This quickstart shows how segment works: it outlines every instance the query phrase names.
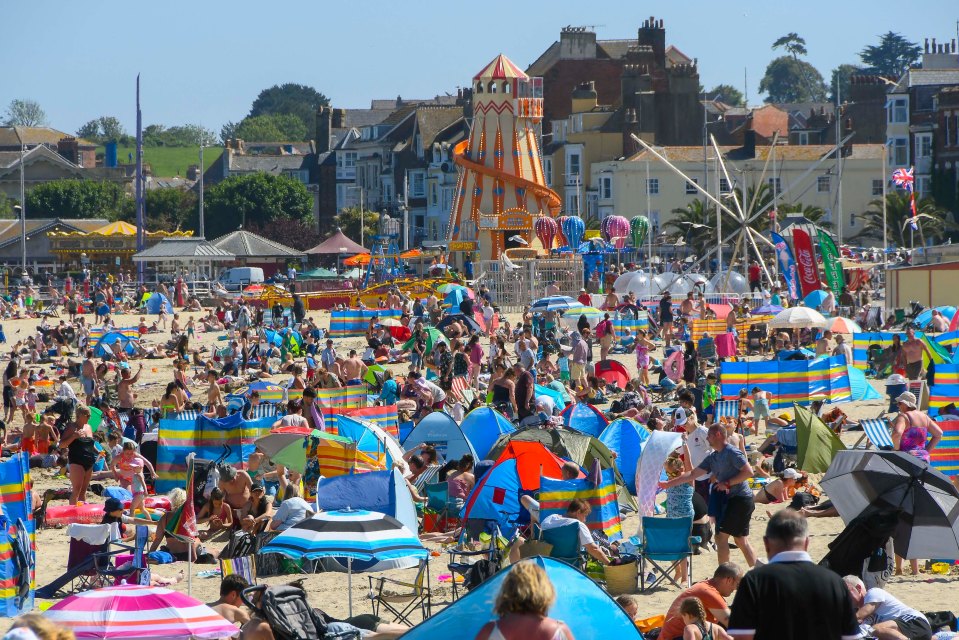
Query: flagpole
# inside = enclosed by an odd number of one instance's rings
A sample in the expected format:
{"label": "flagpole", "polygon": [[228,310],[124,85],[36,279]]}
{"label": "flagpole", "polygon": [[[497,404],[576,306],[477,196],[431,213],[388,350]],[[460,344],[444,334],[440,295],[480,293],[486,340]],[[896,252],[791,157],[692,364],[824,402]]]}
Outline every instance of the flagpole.
{"label": "flagpole", "polygon": [[887,260],[888,238],[887,209],[887,179],[886,170],[887,172],[886,156],[888,148],[888,141],[883,145],[882,160],[882,205],[883,227],[883,259],[884,281],[885,279],[885,271]]}

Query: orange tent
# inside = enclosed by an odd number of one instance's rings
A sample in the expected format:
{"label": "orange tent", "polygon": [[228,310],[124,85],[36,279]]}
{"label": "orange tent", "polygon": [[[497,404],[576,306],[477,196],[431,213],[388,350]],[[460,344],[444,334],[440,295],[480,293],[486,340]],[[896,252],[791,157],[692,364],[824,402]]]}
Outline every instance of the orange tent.
{"label": "orange tent", "polygon": [[[544,444],[537,442],[510,441],[496,462],[516,458],[521,487],[525,490],[535,490],[539,488],[541,476],[558,479],[562,477],[562,467],[566,461],[549,450]],[[578,477],[585,477],[581,471]]]}

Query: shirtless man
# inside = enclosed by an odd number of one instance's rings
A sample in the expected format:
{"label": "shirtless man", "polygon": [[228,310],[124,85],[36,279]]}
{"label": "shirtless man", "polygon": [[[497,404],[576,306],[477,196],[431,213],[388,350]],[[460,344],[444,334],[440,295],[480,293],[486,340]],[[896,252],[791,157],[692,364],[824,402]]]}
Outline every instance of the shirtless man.
{"label": "shirtless man", "polygon": [[138,381],[144,365],[140,363],[136,374],[131,376],[131,372],[129,368],[121,369],[121,378],[118,384],[118,410],[121,412],[130,412],[134,407],[136,395],[133,392],[132,387]]}
{"label": "shirtless man", "polygon": [[832,336],[832,331],[826,330],[817,342],[816,345],[816,356],[826,355],[832,352],[832,348],[831,342]]}
{"label": "shirtless man", "polygon": [[360,383],[368,368],[358,356],[356,350],[350,350],[348,359],[343,362],[341,366],[343,374],[347,381],[347,385]]}
{"label": "shirtless man", "polygon": [[[250,500],[252,480],[246,471],[238,470],[230,465],[226,465],[221,471],[222,474],[218,486],[225,494],[224,501],[237,511],[244,508]],[[238,517],[235,517],[235,521],[239,521]]]}
{"label": "shirtless man", "polygon": [[906,365],[905,367],[908,380],[918,380],[922,377],[923,361],[923,356],[927,354],[931,359],[933,355],[924,341],[918,339],[915,335],[915,327],[910,325],[906,327],[906,340],[902,345],[902,352],[905,358]]}
{"label": "shirtless man", "polygon": [[86,398],[86,404],[92,403],[93,399],[96,394],[98,382],[94,360],[94,353],[93,349],[88,349],[85,354],[85,359],[82,361],[80,378]]}
{"label": "shirtless man", "polygon": [[694,296],[693,292],[688,292],[686,297],[680,305],[680,312],[681,316],[688,318],[692,316],[695,306]]}
{"label": "shirtless man", "polygon": [[171,335],[175,336],[180,333],[181,329],[179,319],[179,314],[174,312],[173,317],[171,324]]}
{"label": "shirtless man", "polygon": [[223,404],[222,393],[217,381],[217,373],[213,370],[207,371],[207,378],[210,384],[208,391],[208,406],[215,409],[218,406]]}
{"label": "shirtless man", "polygon": [[610,287],[605,299],[604,304],[604,309],[611,310],[616,309],[619,305],[619,299],[613,287]]}
{"label": "shirtless man", "polygon": [[244,589],[250,586],[245,578],[237,574],[231,574],[224,577],[220,586],[220,596],[218,600],[207,605],[233,624],[246,624],[250,619],[250,615],[244,604],[240,595]]}

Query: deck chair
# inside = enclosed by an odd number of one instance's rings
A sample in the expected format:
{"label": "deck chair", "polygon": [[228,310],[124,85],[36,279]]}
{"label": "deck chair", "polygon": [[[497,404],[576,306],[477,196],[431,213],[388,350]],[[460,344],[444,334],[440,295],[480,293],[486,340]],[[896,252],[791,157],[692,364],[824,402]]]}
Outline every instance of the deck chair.
{"label": "deck chair", "polygon": [[550,557],[560,560],[576,568],[581,568],[582,564],[581,544],[579,536],[580,528],[577,522],[542,530],[542,540],[553,547],[550,553]]}
{"label": "deck chair", "polygon": [[861,419],[859,425],[863,430],[863,434],[855,444],[853,448],[861,448],[868,449],[873,445],[876,449],[885,450],[891,450],[895,448],[890,436],[888,421],[883,418]]}
{"label": "deck chair", "polygon": [[47,317],[59,318],[59,311],[60,305],[59,300],[51,300],[49,304],[44,307],[40,310],[40,315]]}
{"label": "deck chair", "polygon": [[255,555],[251,555],[229,558],[220,558],[219,563],[221,579],[229,575],[238,575],[244,578],[249,585],[257,585],[257,579]]}
{"label": "deck chair", "polygon": [[107,524],[70,524],[66,530],[70,539],[66,571],[58,578],[36,591],[37,597],[47,599],[106,586],[108,583],[98,570],[108,558],[104,554],[109,554],[110,542],[118,536],[117,527]]}
{"label": "deck chair", "polygon": [[[642,541],[639,549],[640,573],[641,578],[640,591],[644,593],[667,581],[679,589],[691,587],[693,548],[702,541],[699,537],[691,536],[692,528],[692,517],[680,518],[661,518],[645,516],[642,519]],[[687,585],[681,585],[673,579],[672,573],[683,559],[688,560],[687,575]],[[648,573],[653,575],[653,580],[647,584]]]}
{"label": "deck chair", "polygon": [[372,600],[373,615],[382,618],[381,609],[388,611],[393,617],[392,622],[414,626],[411,616],[418,610],[423,621],[431,616],[431,591],[429,587],[430,581],[428,559],[421,562],[416,576],[412,582],[400,581],[383,577],[369,577],[370,590],[368,597]]}
{"label": "deck chair", "polygon": [[742,426],[741,415],[741,404],[739,400],[721,400],[715,402],[715,412],[713,418],[717,424],[722,418],[735,419],[738,429]]}

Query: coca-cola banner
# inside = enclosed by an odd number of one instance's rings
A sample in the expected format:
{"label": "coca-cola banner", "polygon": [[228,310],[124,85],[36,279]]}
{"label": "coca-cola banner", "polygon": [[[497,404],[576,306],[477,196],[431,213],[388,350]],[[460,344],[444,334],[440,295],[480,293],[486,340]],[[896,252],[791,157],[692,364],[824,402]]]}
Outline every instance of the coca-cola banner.
{"label": "coca-cola banner", "polygon": [[793,229],[793,236],[795,255],[803,297],[816,290],[821,289],[818,266],[811,239],[808,233],[799,229]]}

